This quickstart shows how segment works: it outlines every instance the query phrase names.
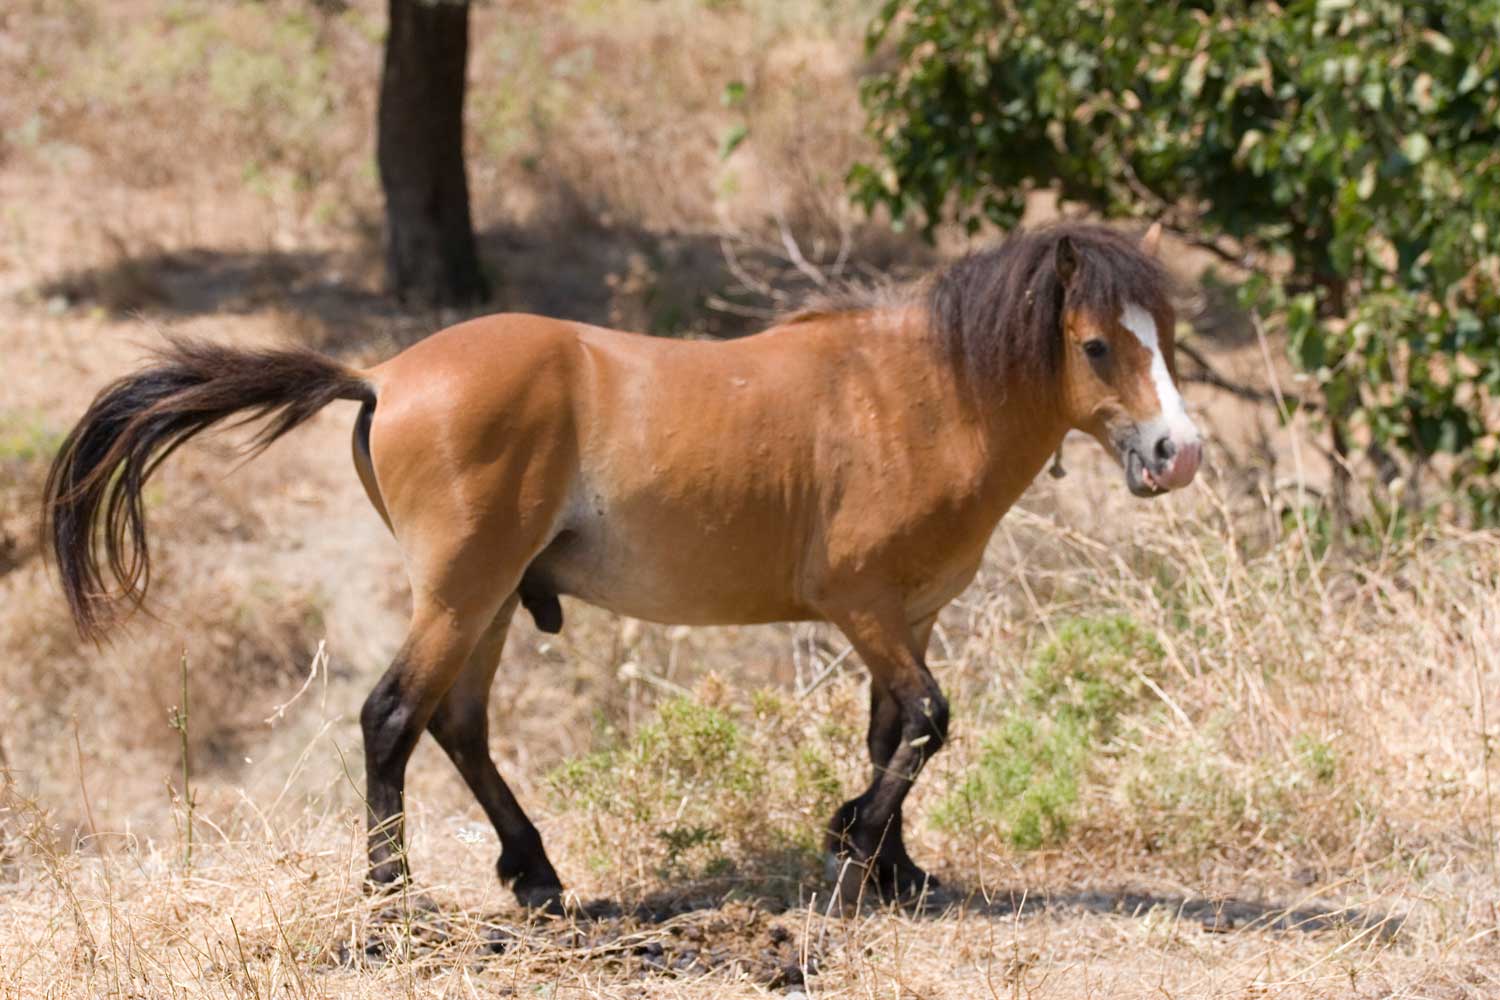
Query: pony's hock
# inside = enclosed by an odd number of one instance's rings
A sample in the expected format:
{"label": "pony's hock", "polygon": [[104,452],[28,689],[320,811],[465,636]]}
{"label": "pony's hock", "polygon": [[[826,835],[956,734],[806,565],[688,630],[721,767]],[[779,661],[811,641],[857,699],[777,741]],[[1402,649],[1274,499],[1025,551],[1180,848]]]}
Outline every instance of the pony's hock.
{"label": "pony's hock", "polygon": [[950,264],[902,299],[823,301],[756,336],[720,343],[663,340],[531,315],[495,315],[447,328],[372,369],[357,370],[302,348],[246,350],[181,338],[168,339],[153,364],[104,388],[62,445],[46,481],[46,528],[72,614],[82,634],[97,638],[145,596],[150,564],[141,491],[160,460],[191,437],[226,420],[261,422],[252,448],[259,450],[338,398],[361,402],[354,429],[354,465],[369,498],[401,547],[414,600],[407,639],[363,706],[372,882],[388,886],[406,878],[402,825],[405,764],[424,730],[440,743],[494,824],[503,848],[497,871],[525,904],[556,908],[563,892],[537,832],[489,757],[486,704],[512,616],[521,604],[547,632],[563,627],[561,595],[650,621],[692,625],[822,620],[838,626],[870,670],[869,785],[828,826],[841,895],[906,896],[932,884],[902,842],[902,805],[913,780],[946,738],[948,706],[924,659],[936,614],[971,582],[996,523],[1075,428],[1094,436],[1119,460],[1129,490],[1145,497],[1189,484],[1201,459],[1201,441],[1173,382],[1173,312],[1152,229],[1143,244],[1105,227],[1067,224],[1025,233]]}

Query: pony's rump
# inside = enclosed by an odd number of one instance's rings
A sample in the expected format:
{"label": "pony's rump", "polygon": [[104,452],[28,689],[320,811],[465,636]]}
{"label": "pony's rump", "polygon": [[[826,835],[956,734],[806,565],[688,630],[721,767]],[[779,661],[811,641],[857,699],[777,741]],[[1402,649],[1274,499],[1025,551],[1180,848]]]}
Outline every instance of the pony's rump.
{"label": "pony's rump", "polygon": [[[374,403],[374,387],[358,372],[320,354],[301,348],[245,349],[174,336],[156,351],[152,364],[105,387],[61,445],[44,484],[43,545],[52,552],[75,624],[84,637],[98,639],[120,605],[136,609],[144,599],[150,574],[143,496],[144,485],[159,463],[190,438],[232,417],[235,425],[264,420],[248,449],[252,456],[338,398]],[[105,570],[119,588],[112,595]]]}

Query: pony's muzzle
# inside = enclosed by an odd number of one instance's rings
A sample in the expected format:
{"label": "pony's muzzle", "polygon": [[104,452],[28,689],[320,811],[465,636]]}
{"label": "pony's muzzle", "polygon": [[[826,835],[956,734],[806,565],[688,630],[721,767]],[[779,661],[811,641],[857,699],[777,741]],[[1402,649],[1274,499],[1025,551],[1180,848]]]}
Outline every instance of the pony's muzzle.
{"label": "pony's muzzle", "polygon": [[1128,487],[1135,496],[1151,497],[1189,485],[1195,477],[1202,460],[1202,443],[1197,434],[1174,433],[1170,428],[1153,428],[1149,425],[1135,428],[1119,445]]}
{"label": "pony's muzzle", "polygon": [[1163,435],[1152,448],[1153,462],[1147,463],[1145,474],[1148,481],[1164,490],[1176,490],[1189,485],[1195,476],[1202,459],[1202,445],[1200,440],[1193,438],[1180,445],[1169,435]]}

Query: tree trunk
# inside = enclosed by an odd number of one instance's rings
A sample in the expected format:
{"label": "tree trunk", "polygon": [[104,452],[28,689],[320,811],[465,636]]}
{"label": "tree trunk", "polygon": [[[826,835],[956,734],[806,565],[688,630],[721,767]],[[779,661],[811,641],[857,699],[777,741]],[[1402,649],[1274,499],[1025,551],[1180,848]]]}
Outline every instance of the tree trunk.
{"label": "tree trunk", "polygon": [[403,302],[420,305],[469,305],[486,299],[488,291],[479,264],[472,225],[463,155],[463,109],[468,38],[468,4],[462,0],[389,0],[389,20],[378,114],[378,168],[386,198],[388,282],[393,293]]}

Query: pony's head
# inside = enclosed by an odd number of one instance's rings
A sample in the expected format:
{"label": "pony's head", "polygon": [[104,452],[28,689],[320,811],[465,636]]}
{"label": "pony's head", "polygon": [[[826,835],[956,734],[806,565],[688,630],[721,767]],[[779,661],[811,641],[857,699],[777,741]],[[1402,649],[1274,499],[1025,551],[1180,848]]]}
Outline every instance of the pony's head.
{"label": "pony's head", "polygon": [[945,268],[929,286],[930,323],[954,362],[983,393],[995,387],[1039,386],[1049,408],[1058,407],[1067,426],[1091,433],[1118,458],[1135,495],[1151,496],[1187,485],[1194,476],[1202,454],[1200,434],[1187,415],[1174,383],[1174,319],[1168,275],[1155,256],[1161,228],[1156,225],[1140,240],[1103,225],[1065,222],[1037,229],[1014,231],[1000,245],[967,255]]}
{"label": "pony's head", "polygon": [[1193,480],[1202,456],[1201,434],[1187,412],[1175,383],[1174,335],[1175,315],[1155,255],[1161,227],[1155,224],[1138,245],[1085,241],[1063,232],[1055,242],[1052,264],[1061,293],[1060,321],[1062,348],[1058,366],[1063,412],[1070,426],[1094,436],[1119,460],[1131,493],[1145,498],[1183,487]]}

